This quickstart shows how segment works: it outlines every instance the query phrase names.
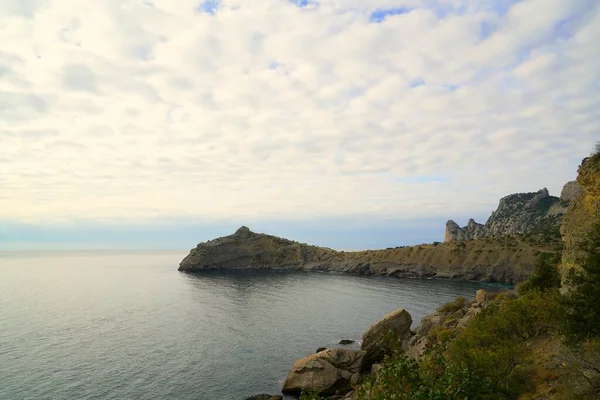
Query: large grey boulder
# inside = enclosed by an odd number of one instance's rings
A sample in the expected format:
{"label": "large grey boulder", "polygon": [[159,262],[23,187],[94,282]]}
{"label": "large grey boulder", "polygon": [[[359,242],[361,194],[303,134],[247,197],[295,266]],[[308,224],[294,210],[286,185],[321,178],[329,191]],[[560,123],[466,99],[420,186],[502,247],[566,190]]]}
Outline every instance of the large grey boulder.
{"label": "large grey boulder", "polygon": [[337,348],[327,349],[318,353],[310,355],[295,362],[286,379],[283,386],[283,393],[298,394],[303,391],[316,392],[323,395],[345,394],[351,389],[351,385],[357,384],[360,379],[360,374],[364,355],[364,351]]}
{"label": "large grey boulder", "polygon": [[371,326],[362,336],[363,341],[361,347],[365,354],[363,363],[365,367],[369,367],[374,363],[381,361],[387,355],[391,354],[396,350],[403,347],[405,343],[413,334],[410,329],[412,322],[412,317],[405,309],[399,309],[388,314],[381,320]]}

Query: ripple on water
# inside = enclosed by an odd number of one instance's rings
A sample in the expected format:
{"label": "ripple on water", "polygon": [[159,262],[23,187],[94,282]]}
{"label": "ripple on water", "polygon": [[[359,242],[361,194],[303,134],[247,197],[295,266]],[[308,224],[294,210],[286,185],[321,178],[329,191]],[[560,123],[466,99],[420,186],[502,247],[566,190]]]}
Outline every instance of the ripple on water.
{"label": "ripple on water", "polygon": [[394,309],[405,308],[412,314],[415,323],[443,303],[457,296],[472,296],[481,285],[476,283],[279,271],[258,271],[210,272],[192,275],[176,272],[176,265],[185,254],[172,253],[89,253],[0,256],[0,378],[0,399],[125,399],[236,400],[255,393],[268,392],[277,393],[293,360],[311,353],[321,346],[335,346],[342,337],[358,340],[367,327]]}

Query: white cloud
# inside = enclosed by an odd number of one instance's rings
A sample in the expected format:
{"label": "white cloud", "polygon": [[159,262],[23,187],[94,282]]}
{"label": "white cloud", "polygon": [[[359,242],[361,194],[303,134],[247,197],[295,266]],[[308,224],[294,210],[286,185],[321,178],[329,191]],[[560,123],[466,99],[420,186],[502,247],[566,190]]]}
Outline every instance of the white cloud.
{"label": "white cloud", "polygon": [[[363,215],[369,218],[434,216],[490,210],[502,195],[547,186],[556,194],[564,182],[575,177],[574,168],[600,136],[600,80],[600,10],[594,0],[524,0],[516,4],[473,1],[320,0],[316,6],[299,7],[287,0],[223,0],[214,16],[198,11],[199,1],[104,0],[93,2],[4,0],[0,9],[0,195],[0,218],[21,220],[98,219],[137,219],[180,216],[219,219],[295,219]],[[402,7],[410,12],[389,16],[380,24],[368,21],[371,11]]]}

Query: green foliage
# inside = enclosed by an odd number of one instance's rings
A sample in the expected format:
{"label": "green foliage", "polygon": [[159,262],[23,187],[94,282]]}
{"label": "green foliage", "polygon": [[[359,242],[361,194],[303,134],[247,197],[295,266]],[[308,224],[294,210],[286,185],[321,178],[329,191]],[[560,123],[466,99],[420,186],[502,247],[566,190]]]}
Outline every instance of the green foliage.
{"label": "green foliage", "polygon": [[577,262],[578,268],[572,268],[569,272],[567,279],[567,284],[570,290],[564,297],[564,303],[566,318],[566,334],[568,343],[578,343],[595,338],[600,338],[600,223],[596,223],[592,227],[586,239],[579,244],[580,251]]}
{"label": "green foliage", "polygon": [[526,382],[526,369],[528,353],[525,344],[526,340],[544,333],[553,328],[555,324],[553,323],[558,307],[557,292],[543,294],[537,290],[514,299],[505,299],[491,304],[470,321],[466,328],[459,332],[449,346],[449,356],[453,363],[461,366],[477,376],[479,381],[487,385],[504,398],[512,398],[524,389],[524,382]]}
{"label": "green foliage", "polygon": [[[431,342],[419,362],[399,354],[387,360],[377,374],[366,381],[358,391],[358,400],[430,400],[453,399],[511,399],[528,389],[530,369],[530,364],[527,340],[554,329],[559,306],[557,290],[540,291],[531,289],[528,293],[516,298],[501,296],[471,319],[465,328],[457,332],[442,327],[431,334]],[[455,310],[464,299],[442,306],[448,310]]]}
{"label": "green foliage", "polygon": [[300,396],[299,400],[325,400],[324,398],[319,396],[318,392],[309,392],[303,391]]}
{"label": "green foliage", "polygon": [[548,253],[540,253],[537,257],[533,273],[528,279],[519,286],[519,293],[523,294],[535,290],[543,291],[560,288],[561,284],[561,278],[558,266],[560,259],[558,254]]}

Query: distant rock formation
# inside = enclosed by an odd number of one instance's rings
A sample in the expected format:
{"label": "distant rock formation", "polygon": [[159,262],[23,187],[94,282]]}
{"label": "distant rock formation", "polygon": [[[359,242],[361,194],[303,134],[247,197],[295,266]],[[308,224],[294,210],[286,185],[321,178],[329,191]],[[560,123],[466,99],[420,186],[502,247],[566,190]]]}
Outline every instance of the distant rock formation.
{"label": "distant rock formation", "polygon": [[488,237],[501,236],[539,232],[558,232],[561,222],[570,202],[581,192],[581,186],[575,181],[566,184],[563,189],[560,198],[550,195],[546,187],[536,192],[511,194],[502,198],[496,211],[493,212],[485,224],[478,224],[471,218],[466,226],[461,228],[458,224],[451,220],[446,223],[444,242],[462,241]]}

